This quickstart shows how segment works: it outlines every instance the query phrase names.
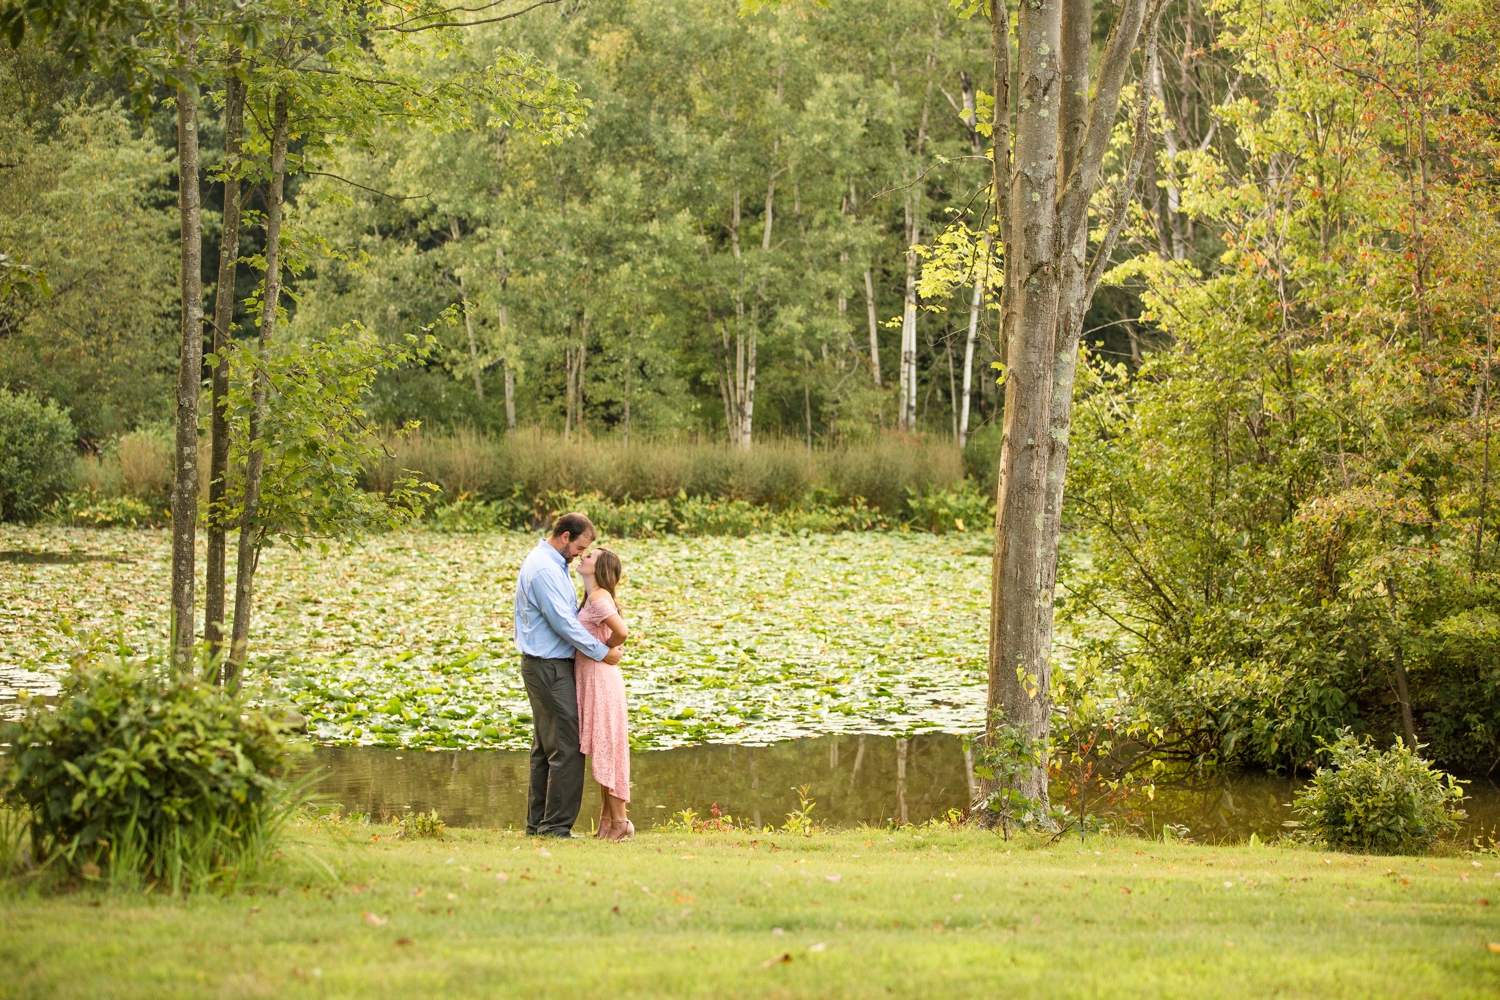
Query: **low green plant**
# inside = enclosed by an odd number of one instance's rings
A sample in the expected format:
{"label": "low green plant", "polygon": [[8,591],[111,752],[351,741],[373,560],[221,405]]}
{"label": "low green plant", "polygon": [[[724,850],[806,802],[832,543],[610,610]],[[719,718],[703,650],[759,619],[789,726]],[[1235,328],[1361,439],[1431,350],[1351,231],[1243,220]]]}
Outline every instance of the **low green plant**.
{"label": "low green plant", "polygon": [[69,485],[73,458],[74,427],[67,415],[53,401],[40,399],[26,392],[14,393],[0,386],[0,521],[33,519],[42,514],[49,502]]}
{"label": "low green plant", "polygon": [[932,486],[921,492],[908,487],[907,508],[911,525],[940,534],[955,531],[987,530],[994,516],[993,502],[981,492],[972,480],[966,479],[954,486]]}
{"label": "low green plant", "polygon": [[811,816],[817,802],[809,797],[810,785],[803,785],[791,789],[797,793],[799,801],[798,808],[788,813],[781,829],[790,834],[809,837],[820,830],[820,824]]}
{"label": "low green plant", "polygon": [[419,838],[442,839],[446,830],[446,823],[441,819],[438,810],[434,809],[427,813],[416,811],[402,814],[397,823],[398,828],[396,836],[407,838]]}
{"label": "low green plant", "polygon": [[1371,741],[1358,738],[1346,729],[1334,744],[1323,743],[1328,762],[1296,796],[1295,811],[1302,816],[1301,834],[1308,839],[1337,849],[1380,854],[1418,854],[1430,849],[1439,838],[1453,834],[1464,814],[1458,807],[1464,795],[1460,780],[1438,770],[1399,740],[1386,752],[1378,752]]}
{"label": "low green plant", "polygon": [[55,707],[32,701],[21,718],[0,728],[0,737],[12,747],[0,783],[0,805],[24,815],[31,852],[38,863],[125,885],[155,881],[177,891],[236,883],[248,877],[274,855],[282,825],[303,798],[305,785],[287,782],[291,750],[278,725],[238,695],[206,683],[191,671],[174,672],[158,659],[90,651],[66,675]]}
{"label": "low green plant", "polygon": [[168,510],[131,495],[108,495],[86,488],[65,495],[53,503],[46,512],[46,521],[66,526],[99,528],[114,527],[151,527],[165,525],[168,517]]}

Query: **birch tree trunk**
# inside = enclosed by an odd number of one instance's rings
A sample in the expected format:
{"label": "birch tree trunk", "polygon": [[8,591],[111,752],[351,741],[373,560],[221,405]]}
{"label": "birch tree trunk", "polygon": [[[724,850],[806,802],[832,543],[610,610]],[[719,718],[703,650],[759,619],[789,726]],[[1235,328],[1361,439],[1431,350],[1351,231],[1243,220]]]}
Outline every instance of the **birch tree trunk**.
{"label": "birch tree trunk", "polygon": [[880,388],[882,384],[879,350],[877,304],[873,284],[871,269],[866,268],[863,275],[868,322],[871,373],[875,387]]}
{"label": "birch tree trunk", "polygon": [[[971,406],[973,360],[991,253],[991,238],[987,229],[982,238],[984,261],[982,269],[976,269],[965,347],[962,375],[962,396],[958,417],[956,435],[961,450],[967,443]],[[968,128],[972,154],[977,157],[984,154],[983,143],[977,130],[976,89],[969,74],[964,71],[961,75],[961,90],[965,122]]]}
{"label": "birch tree trunk", "polygon": [[[508,360],[504,364],[504,384],[507,433],[514,434],[516,425],[515,410],[515,386],[514,373]],[[506,304],[502,302],[499,307],[499,324],[503,344],[508,344],[508,309]]]}
{"label": "birch tree trunk", "polygon": [[221,513],[227,492],[229,429],[226,409],[229,384],[226,351],[231,341],[241,213],[241,187],[239,169],[242,142],[245,89],[236,72],[238,59],[233,59],[227,75],[224,118],[225,136],[225,174],[223,194],[223,213],[213,332],[213,351],[218,358],[211,380],[211,443],[204,635],[212,655],[221,654],[225,643],[226,525]]}
{"label": "birch tree trunk", "polygon": [[171,629],[179,663],[185,663],[194,644],[196,531],[198,499],[198,407],[202,373],[203,329],[201,219],[198,146],[197,87],[191,78],[195,65],[196,35],[185,26],[191,8],[190,0],[179,0],[178,11],[183,24],[177,35],[183,58],[183,80],[177,89],[179,182],[181,315],[179,372],[176,392],[175,423],[175,469],[171,503],[172,527]]}
{"label": "birch tree trunk", "polygon": [[[458,280],[467,336],[467,341],[477,402],[482,406],[484,399],[478,350],[463,275],[455,272]],[[450,232],[452,240],[456,243],[461,237],[458,218],[450,217]]]}
{"label": "birch tree trunk", "polygon": [[[235,601],[230,653],[225,673],[225,684],[232,684],[245,662],[253,600],[253,581],[258,562],[262,532],[258,520],[264,464],[264,449],[257,444],[266,419],[269,384],[264,370],[258,367],[255,376],[249,425],[243,508],[238,539]],[[275,335],[280,289],[280,246],[288,123],[288,95],[283,90],[275,96],[272,121],[271,180],[266,219],[265,282],[257,357],[263,360]]]}

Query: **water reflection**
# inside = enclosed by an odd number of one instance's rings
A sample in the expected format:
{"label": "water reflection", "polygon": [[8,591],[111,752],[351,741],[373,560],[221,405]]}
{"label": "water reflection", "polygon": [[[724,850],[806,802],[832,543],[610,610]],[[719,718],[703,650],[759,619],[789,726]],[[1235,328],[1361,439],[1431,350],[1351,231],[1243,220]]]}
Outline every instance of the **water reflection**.
{"label": "water reflection", "polygon": [[[797,787],[805,785],[815,805],[812,818],[829,825],[921,823],[967,804],[975,786],[971,760],[958,737],[926,734],[906,739],[871,736],[827,736],[756,747],[710,745],[637,753],[632,759],[632,815],[639,827],[649,827],[688,807],[707,817],[712,808],[758,826],[779,825],[798,804]],[[374,748],[318,747],[312,765],[326,774],[318,788],[346,810],[384,818],[406,811],[437,809],[450,826],[521,827],[525,821],[527,754],[517,751],[422,752]],[[1281,834],[1298,781],[1263,774],[1199,775],[1158,782],[1155,799],[1130,810],[1105,810],[1115,822],[1156,837],[1168,823],[1199,842],[1237,842],[1255,833],[1263,840]],[[1470,834],[1500,826],[1500,789],[1481,778],[1469,785]],[[578,830],[587,831],[598,810],[597,790],[590,780]]]}

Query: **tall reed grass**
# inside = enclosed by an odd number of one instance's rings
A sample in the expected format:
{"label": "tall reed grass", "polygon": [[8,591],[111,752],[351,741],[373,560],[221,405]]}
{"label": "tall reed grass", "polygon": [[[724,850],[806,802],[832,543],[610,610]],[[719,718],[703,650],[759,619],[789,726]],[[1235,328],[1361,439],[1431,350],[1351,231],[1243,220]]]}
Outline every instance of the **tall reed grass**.
{"label": "tall reed grass", "polygon": [[809,503],[842,504],[862,498],[868,506],[895,517],[905,512],[908,497],[958,485],[965,473],[961,452],[952,442],[893,435],[839,450],[808,450],[803,444],[786,441],[759,442],[747,451],[716,443],[643,443],[625,447],[616,442],[590,440],[565,442],[558,435],[527,429],[505,438],[463,430],[447,433],[417,432],[394,443],[393,455],[367,471],[367,487],[384,491],[407,469],[443,487],[446,500],[487,500],[518,496],[529,500],[559,493],[594,494],[617,503],[688,496],[747,502],[780,511]]}

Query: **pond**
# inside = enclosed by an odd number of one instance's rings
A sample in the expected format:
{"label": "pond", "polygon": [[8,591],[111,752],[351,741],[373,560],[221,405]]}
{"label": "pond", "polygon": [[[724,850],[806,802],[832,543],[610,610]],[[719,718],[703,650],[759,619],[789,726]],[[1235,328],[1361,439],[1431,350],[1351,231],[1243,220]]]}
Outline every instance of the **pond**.
{"label": "pond", "polygon": [[[799,802],[798,788],[806,786],[815,820],[837,827],[926,822],[968,803],[971,779],[960,739],[935,733],[906,739],[869,735],[837,735],[791,740],[760,747],[709,745],[633,754],[631,815],[641,828],[658,825],[687,807],[708,818],[713,808],[759,827],[782,824]],[[324,774],[318,790],[344,809],[382,819],[410,810],[436,810],[451,827],[522,827],[525,821],[528,755],[521,751],[430,752],[376,748],[317,747],[311,765]],[[1158,784],[1155,800],[1138,811],[1113,810],[1112,821],[1158,837],[1166,823],[1199,843],[1240,842],[1255,834],[1263,841],[1286,832],[1282,824],[1293,817],[1289,804],[1300,780],[1256,773],[1187,774]],[[1500,827],[1500,789],[1483,777],[1469,784],[1467,837]],[[597,787],[589,780],[578,832],[588,831],[598,812]]]}

